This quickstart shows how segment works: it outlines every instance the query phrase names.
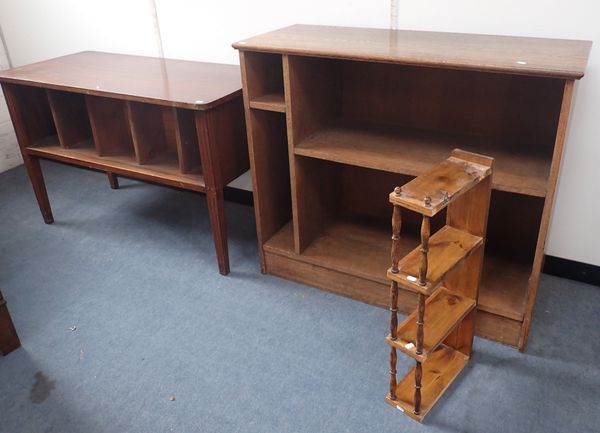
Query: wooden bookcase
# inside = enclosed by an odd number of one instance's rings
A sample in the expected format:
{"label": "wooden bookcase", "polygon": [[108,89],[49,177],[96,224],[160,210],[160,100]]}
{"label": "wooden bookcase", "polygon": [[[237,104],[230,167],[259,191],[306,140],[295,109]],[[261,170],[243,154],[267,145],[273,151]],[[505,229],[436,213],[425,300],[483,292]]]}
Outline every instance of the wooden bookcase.
{"label": "wooden bookcase", "polygon": [[220,273],[228,274],[229,266],[223,196],[224,187],[249,168],[239,68],[234,66],[93,52],[83,52],[2,72],[0,79],[26,167],[45,222],[52,223],[53,218],[38,158],[43,158],[107,172],[111,187],[118,188],[117,175],[133,178],[206,194]]}
{"label": "wooden bookcase", "polygon": [[[524,350],[534,305],[575,80],[582,78],[590,48],[590,42],[390,30],[296,25],[235,43],[240,54],[258,236],[262,271],[335,292],[382,307],[389,304],[385,265],[390,248],[388,191],[431,168],[456,148],[488,155],[496,159],[482,285],[480,290],[477,334]],[[418,243],[418,222],[409,219],[401,247],[405,253]],[[404,313],[415,307],[415,295],[403,290],[398,297]],[[444,214],[432,220],[432,231],[443,224]]]}

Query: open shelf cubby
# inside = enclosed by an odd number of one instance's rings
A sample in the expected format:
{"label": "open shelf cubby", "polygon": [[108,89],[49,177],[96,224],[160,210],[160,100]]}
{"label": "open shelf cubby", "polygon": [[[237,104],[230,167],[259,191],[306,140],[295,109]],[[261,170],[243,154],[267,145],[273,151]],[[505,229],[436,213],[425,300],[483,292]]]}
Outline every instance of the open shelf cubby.
{"label": "open shelf cubby", "polygon": [[17,94],[19,110],[24,114],[25,130],[30,136],[29,142],[33,143],[28,149],[34,155],[133,177],[141,176],[146,179],[198,191],[204,191],[200,154],[194,116],[194,112],[185,109],[69,92],[25,86],[12,86],[13,91]]}
{"label": "open shelf cubby", "polygon": [[299,155],[410,175],[419,175],[443,159],[456,147],[495,157],[494,189],[545,197],[562,94],[562,84],[555,80],[477,72],[451,71],[422,67],[290,56],[288,61],[290,72],[290,95],[292,106],[297,98],[300,105],[292,124],[299,127],[293,151]]}
{"label": "open shelf cubby", "polygon": [[[533,39],[296,25],[233,44],[240,52],[249,142],[255,191],[256,219],[263,271],[328,290],[386,308],[389,296],[385,265],[390,249],[389,192],[440,163],[456,148],[494,158],[491,201],[476,324],[477,334],[524,350],[533,312],[575,80],[582,78],[590,43]],[[410,221],[403,223],[402,256],[418,245],[418,228]],[[415,294],[401,289],[399,309],[408,313],[415,305]],[[264,113],[275,108],[285,114],[285,131],[281,131],[281,119]],[[529,61],[515,62],[525,52]],[[558,47],[564,57],[554,55]]]}
{"label": "open shelf cubby", "polygon": [[285,106],[283,82],[283,74],[281,56],[264,53],[251,53],[247,58],[246,79],[249,85],[243,86],[249,90],[248,96],[249,106],[256,109],[279,112],[285,112]]}

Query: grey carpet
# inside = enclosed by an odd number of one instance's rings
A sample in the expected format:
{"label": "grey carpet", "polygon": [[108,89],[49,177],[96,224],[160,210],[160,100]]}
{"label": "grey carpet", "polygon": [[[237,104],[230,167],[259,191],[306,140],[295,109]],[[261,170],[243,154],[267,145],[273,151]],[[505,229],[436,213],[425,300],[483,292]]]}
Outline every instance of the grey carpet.
{"label": "grey carpet", "polygon": [[[56,223],[44,226],[23,167],[0,174],[0,284],[24,346],[0,361],[0,429],[1,433],[188,432],[529,432],[600,432],[600,289],[548,276],[543,277],[527,354],[489,341],[476,338],[473,361],[429,415],[425,425],[419,425],[383,402],[388,384],[387,312],[355,301],[259,273],[252,208],[227,204],[232,274],[226,278],[218,275],[204,196],[126,180],[119,191],[110,190],[104,175],[50,163],[43,163]],[[412,363],[401,355],[400,371],[408,369]]]}

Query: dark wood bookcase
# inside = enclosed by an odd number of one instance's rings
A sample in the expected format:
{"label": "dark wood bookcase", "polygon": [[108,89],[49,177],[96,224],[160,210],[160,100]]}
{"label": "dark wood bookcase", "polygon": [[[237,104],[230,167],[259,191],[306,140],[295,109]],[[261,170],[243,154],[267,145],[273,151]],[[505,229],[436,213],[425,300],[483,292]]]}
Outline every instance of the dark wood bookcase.
{"label": "dark wood bookcase", "polygon": [[[583,76],[591,43],[580,41],[297,25],[235,43],[240,54],[256,216],[262,271],[315,286],[383,307],[388,306],[388,284],[385,264],[389,262],[389,191],[431,168],[456,148],[488,155],[495,161],[485,258],[478,307],[477,334],[524,350],[532,317],[575,81]],[[419,243],[418,221],[407,219],[401,248],[404,255]],[[416,294],[402,289],[399,295],[400,308],[406,313],[416,307]],[[432,220],[432,231],[444,225],[444,212]]]}
{"label": "dark wood bookcase", "polygon": [[239,68],[235,66],[93,52],[84,52],[1,72],[0,79],[26,167],[45,221],[52,224],[53,218],[38,158],[43,158],[107,172],[111,187],[118,188],[117,175],[124,176],[206,194],[220,273],[228,274],[229,266],[223,196],[223,187],[248,169],[248,150],[246,140]]}

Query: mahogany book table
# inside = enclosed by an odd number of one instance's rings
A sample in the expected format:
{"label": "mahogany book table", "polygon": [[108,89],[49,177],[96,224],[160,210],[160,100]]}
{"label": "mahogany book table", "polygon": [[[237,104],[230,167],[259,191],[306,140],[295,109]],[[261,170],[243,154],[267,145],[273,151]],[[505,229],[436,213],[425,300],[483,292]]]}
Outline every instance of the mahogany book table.
{"label": "mahogany book table", "polygon": [[55,160],[74,165],[107,172],[111,187],[118,188],[117,175],[138,179],[206,194],[220,273],[227,274],[229,270],[223,191],[226,185],[249,168],[239,67],[235,66],[95,52],[83,52],[1,72],[0,79],[26,168],[45,222],[52,223],[53,217],[38,158]]}
{"label": "mahogany book table", "polygon": [[[534,307],[575,82],[584,75],[591,42],[582,41],[356,28],[296,25],[235,43],[240,54],[254,190],[254,201],[262,270],[384,307],[390,305],[385,266],[389,261],[389,191],[428,171],[455,148],[494,157],[495,166],[477,318],[477,334],[524,349]],[[403,255],[419,244],[419,220],[405,220],[401,247]],[[399,308],[408,313],[416,306],[416,295],[407,289],[399,292]],[[444,214],[432,219],[432,231],[443,225]]]}

